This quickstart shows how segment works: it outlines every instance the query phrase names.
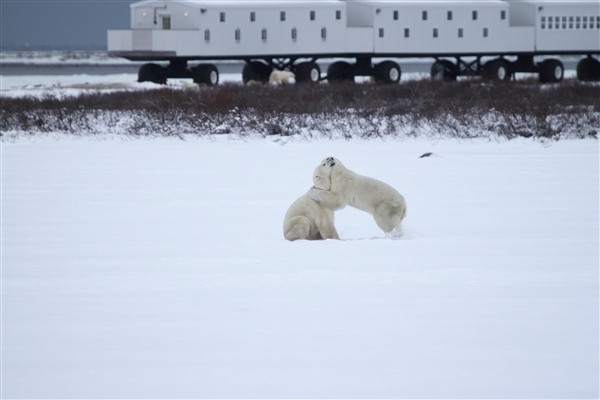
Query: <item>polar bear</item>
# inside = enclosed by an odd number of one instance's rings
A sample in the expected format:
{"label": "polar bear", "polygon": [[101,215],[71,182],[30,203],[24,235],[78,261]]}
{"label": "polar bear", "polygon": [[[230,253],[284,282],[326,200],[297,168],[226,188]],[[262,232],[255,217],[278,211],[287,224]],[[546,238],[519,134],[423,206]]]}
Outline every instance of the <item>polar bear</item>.
{"label": "polar bear", "polygon": [[183,87],[187,89],[197,89],[201,86],[198,83],[186,81],[187,80],[181,80],[180,82]]}
{"label": "polar bear", "polygon": [[[285,239],[291,241],[303,239],[308,240],[335,239],[340,239],[334,225],[334,213],[332,209],[319,204],[308,196],[308,192],[292,203],[287,212],[284,219],[283,230]],[[328,175],[323,175],[318,167],[313,175],[313,188],[317,188],[322,191],[326,191],[330,189],[329,171],[323,171]]]}
{"label": "polar bear", "polygon": [[324,207],[337,210],[349,205],[369,213],[373,216],[378,226],[387,234],[393,237],[401,235],[400,225],[407,212],[407,206],[404,197],[390,185],[370,177],[360,175],[348,169],[337,159],[333,157],[327,157],[320,163],[314,173],[330,178],[330,190],[323,190],[315,186],[309,190],[308,196]]}
{"label": "polar bear", "polygon": [[295,79],[295,75],[293,72],[284,70],[273,70],[270,75],[269,78],[269,83],[274,84],[279,84],[286,83],[284,84],[293,83],[292,80]]}

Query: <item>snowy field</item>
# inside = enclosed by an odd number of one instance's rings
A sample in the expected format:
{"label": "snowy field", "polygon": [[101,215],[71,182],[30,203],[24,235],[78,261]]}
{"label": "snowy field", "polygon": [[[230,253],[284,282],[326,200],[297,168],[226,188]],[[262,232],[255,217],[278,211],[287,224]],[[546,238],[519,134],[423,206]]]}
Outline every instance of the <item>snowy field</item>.
{"label": "snowy field", "polygon": [[[13,97],[55,95],[77,95],[83,92],[90,92],[124,90],[146,90],[159,89],[163,87],[150,82],[137,83],[137,74],[122,73],[124,74],[98,75],[82,74],[49,76],[41,75],[0,75],[0,97]],[[169,79],[167,87],[187,89],[193,83],[191,79]],[[220,83],[242,83],[241,74],[227,73],[220,75]],[[403,81],[422,78],[426,75],[422,73],[407,73],[402,76]],[[361,77],[357,77],[356,82],[366,81],[368,79]]]}
{"label": "snowy field", "polygon": [[[276,138],[234,138],[136,139],[113,136],[75,138],[53,134],[2,143],[2,398],[471,398],[570,399],[599,397],[599,272],[599,148],[597,140],[567,140],[543,143],[530,140],[300,140]],[[336,226],[342,240],[286,242],[282,232],[283,217],[290,204],[310,188],[313,168],[326,156],[337,156],[349,169],[388,182],[404,195],[409,206],[402,239],[386,239],[369,215],[349,207],[336,213]],[[19,77],[2,77],[2,96],[38,92],[14,82]],[[129,75],[122,82],[136,86]],[[45,90],[53,84],[39,79]]]}
{"label": "snowy field", "polygon": [[[125,73],[105,75],[80,74],[62,75],[0,75],[0,97],[13,97],[54,95],[77,95],[83,92],[90,92],[124,90],[143,90],[158,89],[164,87],[150,82],[137,83],[137,74]],[[221,73],[219,79],[220,83],[242,83],[241,71],[240,73]],[[402,73],[401,82],[428,78],[430,74],[419,72]],[[192,79],[168,79],[168,86],[175,88],[188,88],[192,83]],[[565,79],[573,79],[577,76],[575,70],[566,70],[564,75]],[[520,74],[515,74],[517,79],[531,78],[531,74]],[[357,77],[355,82],[364,83],[370,80],[366,77]],[[468,79],[462,77],[459,79]]]}

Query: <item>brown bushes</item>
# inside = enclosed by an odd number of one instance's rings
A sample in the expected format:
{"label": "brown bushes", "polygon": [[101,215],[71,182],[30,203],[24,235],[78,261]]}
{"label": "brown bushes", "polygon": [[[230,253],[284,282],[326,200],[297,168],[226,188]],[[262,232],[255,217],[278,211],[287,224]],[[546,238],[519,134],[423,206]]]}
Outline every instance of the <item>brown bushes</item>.
{"label": "brown bushes", "polygon": [[554,85],[541,85],[535,81],[521,81],[506,83],[493,83],[471,80],[449,83],[416,80],[396,85],[340,84],[261,86],[243,86],[239,84],[227,84],[195,90],[163,87],[154,90],[86,93],[71,97],[46,95],[41,97],[3,98],[0,125],[2,131],[89,133],[106,132],[128,134],[165,135],[235,133],[239,134],[352,136],[357,135],[362,137],[404,135],[415,136],[427,131],[443,136],[468,137],[495,134],[509,138],[518,136],[554,138],[565,137],[595,137],[600,126],[600,86],[569,81]]}

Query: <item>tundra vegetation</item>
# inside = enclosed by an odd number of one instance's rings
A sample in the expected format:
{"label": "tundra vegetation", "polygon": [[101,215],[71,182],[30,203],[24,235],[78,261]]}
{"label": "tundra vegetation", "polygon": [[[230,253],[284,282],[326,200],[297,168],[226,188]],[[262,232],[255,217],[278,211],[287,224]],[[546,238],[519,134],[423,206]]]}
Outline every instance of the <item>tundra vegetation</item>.
{"label": "tundra vegetation", "polygon": [[227,83],[216,86],[185,89],[179,86],[171,86],[140,90],[87,90],[75,95],[68,95],[59,89],[48,90],[41,95],[14,98],[2,97],[0,128],[5,141],[23,135],[37,135],[56,132],[75,135],[108,134],[139,136],[174,136],[227,134],[273,136],[294,136],[300,138],[328,137],[332,138],[439,137],[471,138],[478,137],[503,138],[529,137],[549,139],[597,137],[600,126],[600,84],[568,80],[555,84],[542,85],[536,80],[519,80],[506,83],[497,83],[471,79],[455,82],[443,82],[424,79],[388,85],[340,83],[336,84],[316,84],[244,86],[238,83]]}

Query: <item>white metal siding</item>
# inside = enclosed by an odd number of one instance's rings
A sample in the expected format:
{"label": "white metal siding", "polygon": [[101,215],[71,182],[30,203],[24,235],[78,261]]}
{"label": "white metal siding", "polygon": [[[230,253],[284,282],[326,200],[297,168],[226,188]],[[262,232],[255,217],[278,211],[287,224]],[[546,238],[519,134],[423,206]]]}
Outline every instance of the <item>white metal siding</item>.
{"label": "white metal siding", "polygon": [[363,1],[352,1],[347,3],[347,27],[373,27],[374,22],[373,7],[367,4]]}
{"label": "white metal siding", "polygon": [[[514,51],[533,51],[533,37],[529,41],[523,34],[532,34],[533,30],[511,29],[509,25],[508,6],[500,1],[488,4],[460,2],[452,3],[441,3],[427,2],[406,4],[389,2],[375,5],[375,53],[382,53],[434,54],[487,53]],[[397,11],[398,19],[394,19],[394,11]],[[504,19],[501,18],[503,10],[506,14]]]}
{"label": "white metal siding", "polygon": [[107,40],[108,48],[109,50],[126,51],[133,51],[132,44],[132,36],[133,30],[108,30]]}
{"label": "white metal siding", "polygon": [[[345,46],[345,19],[336,19],[336,11],[341,11],[341,7],[316,8],[311,6],[288,8],[282,7],[243,7],[227,8],[225,4],[189,11],[182,7],[176,7],[169,4],[172,17],[172,30],[152,30],[153,51],[176,51],[177,56],[188,57],[201,55],[206,57],[234,55],[238,56],[253,55],[271,55],[305,53],[317,54],[331,52],[340,52]],[[195,30],[183,29],[182,26],[196,26]],[[310,20],[310,12],[315,11],[315,20]],[[285,11],[285,21],[281,21],[281,11]],[[250,13],[254,13],[255,20],[251,22]],[[292,30],[296,30],[295,40],[292,36]],[[196,20],[194,24],[190,25],[188,20]],[[263,40],[263,29],[266,33],[266,40]],[[181,16],[186,12],[190,14],[185,18]],[[205,31],[210,39],[205,41]],[[223,15],[226,21],[220,21]]]}
{"label": "white metal siding", "polygon": [[[198,1],[175,0],[171,1],[142,1],[131,5],[131,30],[109,31],[109,51],[158,51],[174,52],[181,57],[221,57],[313,55],[355,53],[428,55],[503,54],[539,51],[548,52],[600,50],[600,27],[590,25],[589,18],[600,17],[599,2],[581,0],[569,2],[536,0],[502,1],[498,0],[480,1],[355,0],[349,1],[324,0],[318,1],[212,0]],[[566,17],[587,16],[588,24],[585,29],[551,29],[541,26],[541,17]],[[170,15],[170,30],[161,29],[161,15]],[[281,20],[281,12],[285,12],[285,21]],[[253,22],[250,18],[251,12],[256,16]],[[310,17],[312,11],[316,15],[313,21]],[[477,18],[473,19],[473,11],[477,11]],[[427,12],[427,19],[423,20],[423,12]],[[335,17],[339,11],[341,19]],[[263,30],[267,37],[263,40]]]}
{"label": "white metal siding", "polygon": [[371,53],[374,51],[373,42],[373,28],[355,28],[347,28],[346,35],[346,44],[345,49],[347,53]]}
{"label": "white metal siding", "polygon": [[552,3],[545,3],[541,9],[537,8],[535,25],[537,42],[537,51],[571,51],[600,50],[600,24],[598,20],[600,17],[600,3],[577,4],[577,6]]}

